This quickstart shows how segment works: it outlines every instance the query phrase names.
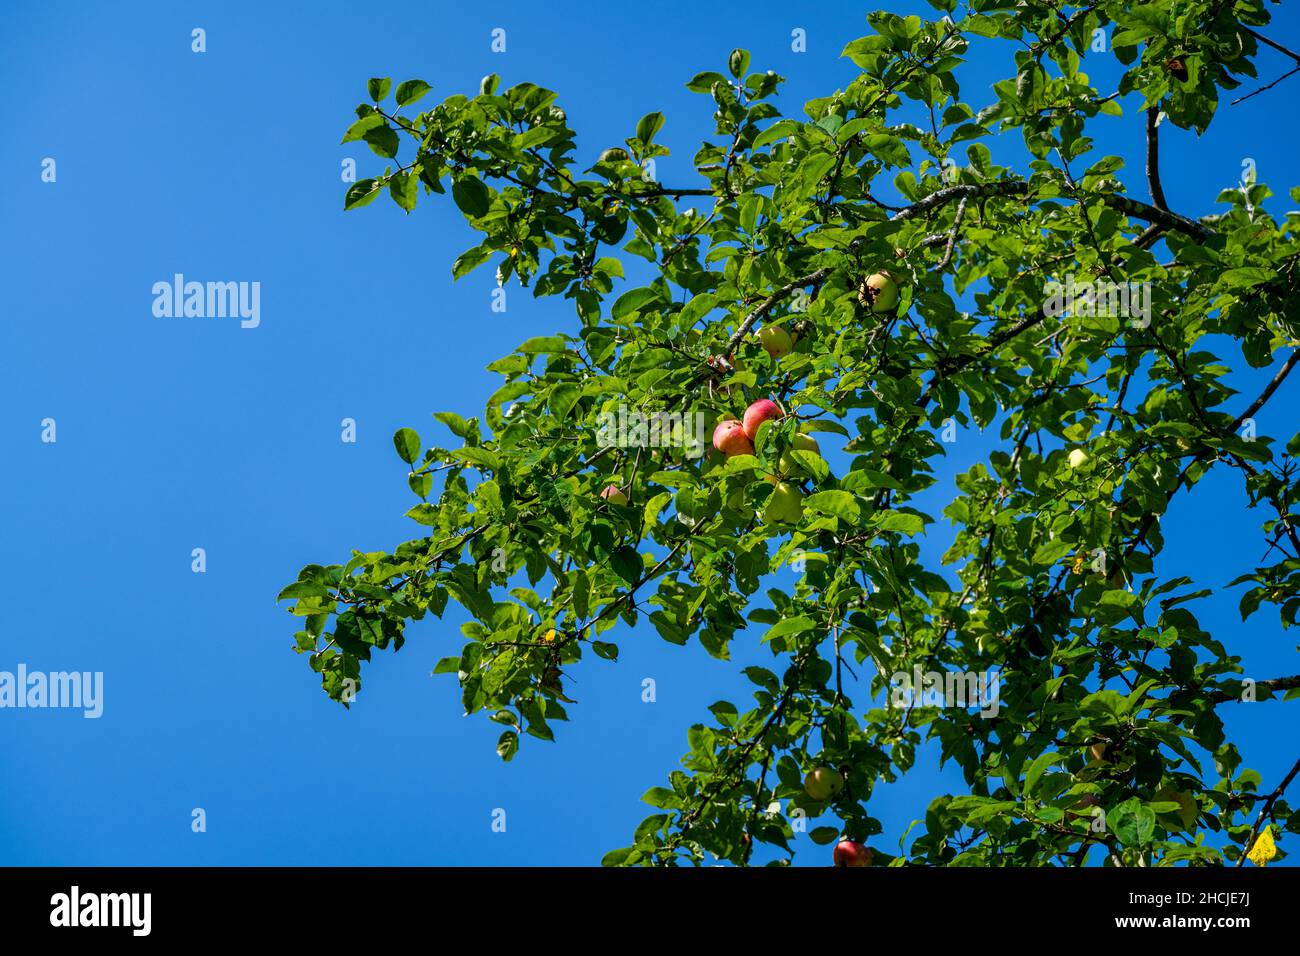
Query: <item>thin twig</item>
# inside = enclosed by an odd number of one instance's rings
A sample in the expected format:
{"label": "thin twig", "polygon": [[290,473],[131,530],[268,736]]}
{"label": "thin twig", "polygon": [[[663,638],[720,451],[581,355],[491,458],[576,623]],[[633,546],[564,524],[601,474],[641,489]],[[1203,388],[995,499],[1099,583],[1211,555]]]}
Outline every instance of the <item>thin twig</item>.
{"label": "thin twig", "polygon": [[1239,869],[1243,864],[1256,839],[1265,817],[1271,813],[1273,807],[1280,798],[1285,790],[1300,772],[1300,759],[1297,762],[1275,790],[1267,798],[1257,817],[1235,866]]}

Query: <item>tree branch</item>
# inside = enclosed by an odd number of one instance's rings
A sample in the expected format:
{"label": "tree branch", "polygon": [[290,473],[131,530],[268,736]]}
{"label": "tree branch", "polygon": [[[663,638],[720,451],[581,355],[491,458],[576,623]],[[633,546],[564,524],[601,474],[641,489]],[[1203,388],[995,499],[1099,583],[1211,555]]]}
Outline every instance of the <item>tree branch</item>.
{"label": "tree branch", "polygon": [[1243,96],[1237,98],[1231,101],[1229,105],[1236,105],[1254,96],[1264,92],[1276,86],[1290,76],[1300,71],[1300,66],[1297,66],[1270,83]]}
{"label": "tree branch", "polygon": [[1243,31],[1253,37],[1258,41],[1263,43],[1282,53],[1300,63],[1300,55],[1270,39],[1262,35],[1248,26],[1240,25]]}
{"label": "tree branch", "polygon": [[1158,209],[1168,212],[1169,208],[1163,192],[1159,169],[1159,136],[1158,132],[1159,110],[1153,106],[1146,110],[1146,172],[1152,201]]}
{"label": "tree branch", "polygon": [[[1300,675],[1255,681],[1255,686],[1265,688],[1272,691],[1282,691],[1300,688]],[[1217,691],[1209,695],[1209,701],[1216,704],[1231,701],[1241,701],[1241,696],[1222,691]]]}
{"label": "tree branch", "polygon": [[940,272],[948,266],[952,258],[955,241],[963,219],[969,197],[963,196],[960,200],[956,211],[952,228],[948,235],[944,255],[933,271]]}
{"label": "tree branch", "polygon": [[799,289],[812,285],[820,284],[832,271],[828,266],[798,278],[774,292],[747,315],[730,339],[724,352],[725,357],[730,358],[746,335],[757,321],[769,313],[776,305]]}
{"label": "tree branch", "polygon": [[1300,772],[1300,759],[1297,762],[1275,790],[1269,795],[1259,813],[1244,845],[1241,853],[1235,865],[1238,869],[1242,866],[1257,837],[1266,816],[1270,814],[1274,806],[1287,788]]}
{"label": "tree branch", "polygon": [[[1184,485],[1187,477],[1194,466],[1203,462],[1207,453],[1203,451],[1195,456],[1181,471],[1174,485],[1166,494],[1166,507],[1160,512],[1152,510],[1147,512],[1134,538],[1125,550],[1125,556],[1132,554],[1144,541],[1150,530],[1173,498]],[[1228,428],[1228,432],[1235,432],[1245,420],[1252,417],[1262,408],[1300,360],[1300,349],[1293,352],[1261,393],[1248,408],[1235,418]]]}

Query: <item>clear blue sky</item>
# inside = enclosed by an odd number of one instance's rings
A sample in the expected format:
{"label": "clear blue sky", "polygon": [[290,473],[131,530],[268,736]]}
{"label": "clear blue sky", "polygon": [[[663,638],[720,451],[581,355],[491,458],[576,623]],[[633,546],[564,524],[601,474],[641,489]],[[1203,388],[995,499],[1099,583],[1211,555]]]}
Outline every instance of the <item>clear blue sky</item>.
{"label": "clear blue sky", "polygon": [[[733,46],[750,48],[754,65],[789,77],[779,102],[789,114],[854,77],[842,45],[866,32],[867,4],[626,6],[603,3],[452,5],[81,3],[7,2],[0,13],[0,252],[8,302],[0,334],[0,446],[5,610],[0,669],[105,671],[105,716],[94,722],[73,711],[0,711],[0,864],[587,864],[626,842],[648,809],[637,798],[678,764],[688,727],[716,699],[749,700],[737,667],[664,643],[649,629],[621,635],[621,662],[584,662],[556,745],[529,739],[509,766],[492,749],[499,728],[481,717],[463,719],[454,678],[428,676],[435,661],[460,648],[459,616],[414,626],[405,649],[366,668],[364,692],[350,713],[325,698],[304,659],[289,652],[294,622],[273,597],[304,563],[347,560],[351,548],[386,549],[419,533],[401,514],[413,503],[389,437],[401,425],[447,442],[431,412],[477,413],[499,379],[482,368],[528,336],[576,326],[567,303],[512,292],[506,315],[490,312],[491,268],[452,284],[449,266],[471,235],[450,201],[426,202],[408,218],[389,202],[344,215],[340,160],[355,157],[363,175],[383,167],[367,150],[337,145],[369,76],[420,77],[434,85],[429,99],[474,90],[487,71],[557,89],[585,154],[622,140],[646,111],[666,113],[661,180],[690,182],[690,156],[712,127],[708,101],[683,89],[694,72],[721,68]],[[1239,477],[1224,472],[1179,500],[1160,571],[1189,574],[1221,590],[1198,613],[1262,677],[1297,671],[1294,643],[1268,607],[1243,627],[1226,583],[1261,557],[1260,514],[1246,512]],[[1289,121],[1300,78],[1237,107],[1225,107],[1206,138],[1166,131],[1164,188],[1175,209],[1205,215],[1251,156],[1285,212],[1300,139]],[[155,319],[150,288],[180,272],[193,279],[261,282],[261,327],[244,331],[233,320]],[[1270,787],[1296,757],[1297,706],[1274,703],[1230,709],[1230,730]],[[929,762],[900,786],[878,790],[872,807],[895,836],[959,775]],[[1133,113],[1096,131],[1097,152],[1127,156],[1126,182],[1142,197],[1141,123]],[[1273,401],[1259,429],[1284,441],[1295,428],[1296,382]],[[975,60],[961,79],[977,106],[1007,65]],[[988,442],[964,433],[943,469],[945,481],[987,452]],[[1270,34],[1300,46],[1300,22],[1285,9]],[[1270,80],[1289,67],[1280,55],[1264,54],[1260,74]],[[342,418],[358,421],[359,442],[339,442]],[[58,444],[40,443],[40,422],[57,419]],[[207,549],[208,573],[190,572],[192,548]],[[641,703],[640,681],[656,678],[658,703]],[[206,29],[208,53],[190,52],[192,28]],[[507,53],[491,53],[489,32],[507,29]],[[790,52],[790,31],[807,30],[808,52]],[[190,832],[194,807],[206,809],[208,832]],[[57,183],[41,182],[43,158],[57,160]],[[491,832],[493,808],[507,810],[507,833]],[[949,529],[940,521],[929,554],[940,552]],[[1020,156],[1017,133],[993,155]],[[810,844],[800,863],[827,862]],[[737,659],[763,659],[737,642]]]}

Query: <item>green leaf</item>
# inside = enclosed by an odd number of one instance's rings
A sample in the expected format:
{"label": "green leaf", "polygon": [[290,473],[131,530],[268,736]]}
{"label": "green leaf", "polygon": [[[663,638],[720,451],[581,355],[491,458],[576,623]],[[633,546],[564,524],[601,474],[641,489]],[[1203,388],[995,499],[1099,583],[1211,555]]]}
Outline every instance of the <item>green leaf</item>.
{"label": "green leaf", "polygon": [[1126,846],[1142,846],[1149,842],[1153,834],[1156,821],[1155,812],[1148,806],[1133,797],[1116,806],[1107,816],[1107,825],[1118,840]]}
{"label": "green leaf", "polygon": [[651,112],[642,117],[636,127],[636,137],[644,143],[649,144],[664,125],[664,118],[662,112]]}
{"label": "green leaf", "polygon": [[924,529],[924,520],[920,515],[909,513],[893,511],[884,513],[878,517],[876,523],[879,530],[897,532],[909,535],[916,535],[922,533]]}
{"label": "green leaf", "polygon": [[380,189],[379,181],[375,179],[363,179],[353,184],[347,191],[345,198],[345,210],[360,208],[370,203],[379,195]]}
{"label": "green leaf", "polygon": [[394,175],[389,182],[389,189],[391,197],[399,206],[408,213],[415,208],[418,196],[419,181],[417,175],[409,171],[405,171]]}
{"label": "green leaf", "polygon": [[423,97],[431,88],[430,84],[420,79],[410,79],[399,84],[396,91],[396,101],[399,106],[404,106],[417,101]]}
{"label": "green leaf", "polygon": [[500,735],[497,746],[496,751],[503,761],[508,762],[512,760],[518,750],[519,741],[518,734],[513,731],[505,731]]}
{"label": "green leaf", "polygon": [[387,122],[381,113],[371,113],[360,118],[353,123],[346,132],[341,142],[344,143],[362,140],[365,134],[378,127],[385,125]]}
{"label": "green leaf", "polygon": [[537,354],[562,353],[566,351],[566,339],[562,336],[542,336],[528,339],[515,350],[525,354]]}
{"label": "green leaf", "polygon": [[859,521],[860,510],[855,498],[851,493],[840,490],[828,490],[815,493],[806,497],[803,503],[805,511],[829,515],[851,522]]}
{"label": "green leaf", "polygon": [[462,439],[477,438],[477,430],[461,416],[452,412],[438,412],[433,414],[434,418],[446,426],[453,434]]}
{"label": "green leaf", "polygon": [[687,84],[687,89],[693,92],[700,93],[709,93],[715,83],[721,82],[725,84],[726,78],[720,73],[713,71],[707,71],[696,74]]}
{"label": "green leaf", "polygon": [[393,435],[393,442],[399,456],[404,461],[410,464],[414,463],[421,453],[422,447],[418,433],[410,428],[401,428]]}
{"label": "green leaf", "polygon": [[611,311],[611,316],[614,320],[619,321],[652,304],[661,301],[660,293],[654,288],[637,288],[626,292],[617,299]]}
{"label": "green leaf", "polygon": [[391,78],[370,78],[367,84],[368,94],[373,102],[378,103],[385,99],[391,87]]}
{"label": "green leaf", "polygon": [[736,49],[731,52],[728,61],[728,69],[733,77],[740,79],[744,77],[748,69],[750,62],[750,53],[746,50],[740,49]]}
{"label": "green leaf", "polygon": [[399,148],[399,140],[396,131],[386,124],[371,128],[366,131],[362,138],[368,145],[374,153],[385,158],[395,158]]}
{"label": "green leaf", "polygon": [[480,218],[486,214],[490,205],[490,200],[488,188],[482,181],[472,176],[463,176],[455,181],[452,188],[453,199],[460,210],[469,218]]}
{"label": "green leaf", "polygon": [[762,643],[766,643],[776,638],[805,632],[816,628],[817,624],[810,618],[801,615],[784,619],[773,626],[766,632],[761,640]]}
{"label": "green leaf", "polygon": [[640,798],[643,802],[660,809],[678,809],[681,805],[681,798],[671,790],[661,787],[652,787]]}
{"label": "green leaf", "polygon": [[1031,796],[1038,781],[1047,768],[1066,759],[1063,755],[1055,752],[1040,755],[1034,760],[1026,772],[1023,790],[1026,796]]}
{"label": "green leaf", "polygon": [[459,279],[490,259],[492,252],[490,247],[481,245],[469,249],[455,260],[452,271],[454,278]]}

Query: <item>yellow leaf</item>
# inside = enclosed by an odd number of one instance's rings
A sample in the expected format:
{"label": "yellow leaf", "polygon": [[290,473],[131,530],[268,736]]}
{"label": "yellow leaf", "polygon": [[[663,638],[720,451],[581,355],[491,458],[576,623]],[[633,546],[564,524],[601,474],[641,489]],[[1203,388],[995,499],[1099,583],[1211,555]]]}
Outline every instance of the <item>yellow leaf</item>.
{"label": "yellow leaf", "polygon": [[1247,854],[1247,858],[1257,866],[1264,866],[1277,856],[1277,848],[1272,833],[1271,827],[1266,827],[1258,836]]}

